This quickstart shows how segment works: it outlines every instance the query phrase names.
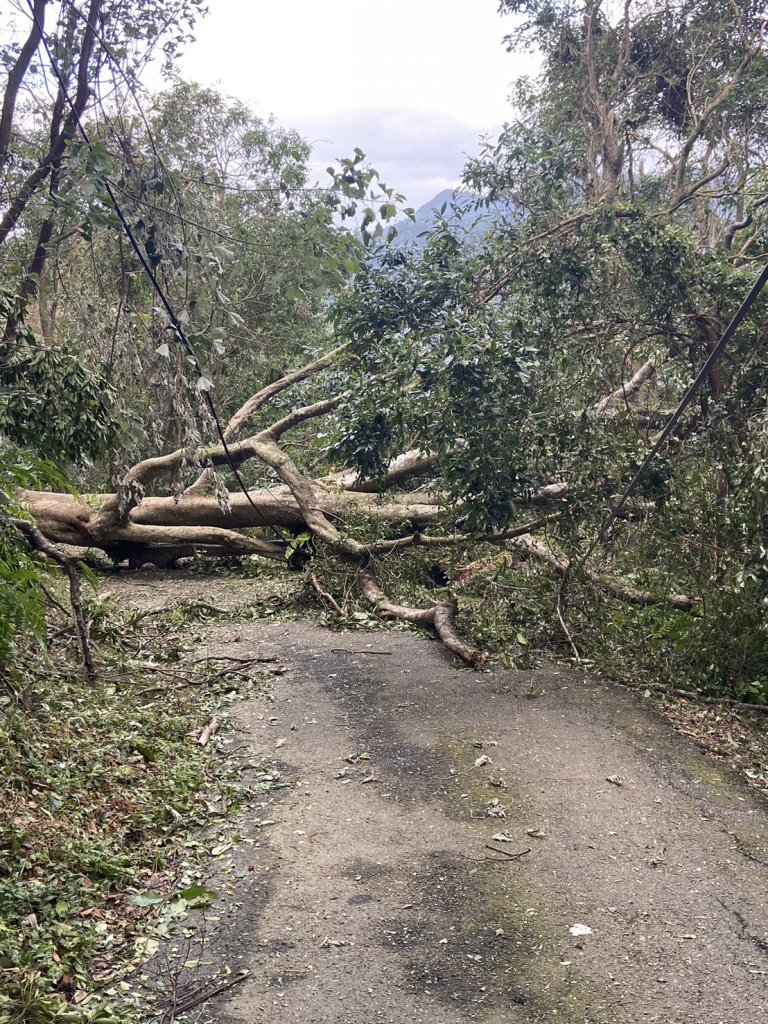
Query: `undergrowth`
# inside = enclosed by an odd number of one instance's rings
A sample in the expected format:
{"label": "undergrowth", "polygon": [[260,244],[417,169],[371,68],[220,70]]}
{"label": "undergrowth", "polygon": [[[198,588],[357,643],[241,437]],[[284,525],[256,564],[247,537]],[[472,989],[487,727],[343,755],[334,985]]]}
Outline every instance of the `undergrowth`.
{"label": "undergrowth", "polygon": [[[94,682],[85,682],[78,665],[59,650],[18,652],[15,667],[0,668],[0,1021],[15,1024],[79,1024],[140,1019],[140,1002],[131,980],[152,947],[147,937],[157,931],[157,905],[173,901],[178,913],[207,853],[206,829],[236,808],[240,800],[236,768],[216,753],[216,741],[204,749],[193,741],[203,724],[241,688],[252,691],[254,680],[236,666],[176,665],[194,641],[185,613],[169,612],[131,622],[131,615],[117,614],[108,602],[91,603],[96,648],[111,659]],[[173,666],[174,674],[163,673],[162,666]],[[150,889],[157,898],[141,898]]]}
{"label": "undergrowth", "polygon": [[[578,650],[579,664],[619,680],[660,688],[696,690],[708,696],[768,705],[768,617],[763,590],[755,584],[751,593],[748,583],[737,590],[724,587],[696,603],[692,611],[681,611],[663,600],[664,595],[689,584],[689,591],[696,596],[695,580],[678,579],[667,566],[635,572],[630,558],[614,557],[610,579],[630,589],[651,594],[657,601],[646,605],[623,600],[574,572],[562,594],[560,577],[548,567],[497,546],[473,546],[469,548],[449,547],[438,552],[416,548],[379,561],[378,572],[385,591],[400,603],[422,608],[453,595],[458,599],[460,631],[505,666],[528,669],[545,660],[574,662]],[[333,594],[344,611],[341,615],[325,606],[325,616],[330,624],[347,628],[381,625],[374,610],[354,597],[354,570],[320,554],[312,562],[323,586]],[[558,596],[563,621],[558,616]]]}

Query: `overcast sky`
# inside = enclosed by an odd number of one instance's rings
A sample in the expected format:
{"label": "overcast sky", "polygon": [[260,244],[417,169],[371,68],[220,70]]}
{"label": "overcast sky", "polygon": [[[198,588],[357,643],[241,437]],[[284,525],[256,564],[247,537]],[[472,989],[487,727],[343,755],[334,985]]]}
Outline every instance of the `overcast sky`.
{"label": "overcast sky", "polygon": [[236,0],[209,0],[210,13],[197,27],[198,38],[181,62],[181,75],[246,101],[263,117],[273,115],[283,125],[295,128],[312,143],[319,170],[339,156],[351,156],[354,146],[361,147],[387,183],[404,192],[416,207],[444,188],[457,183],[466,154],[476,152],[478,136],[496,131],[510,114],[507,100],[511,80],[530,68],[505,51],[502,40],[511,23],[497,14],[497,0]]}
{"label": "overcast sky", "polygon": [[[355,146],[361,147],[387,183],[406,194],[411,204],[419,206],[444,188],[457,184],[466,155],[477,152],[479,135],[495,134],[511,112],[507,102],[512,80],[533,69],[530,60],[506,53],[502,40],[513,21],[497,14],[498,0],[208,0],[209,14],[196,25],[197,41],[190,45],[180,64],[182,78],[213,86],[248,103],[262,117],[274,116],[280,124],[297,129],[312,145],[318,177],[327,180],[323,169],[338,157],[351,156]],[[0,0],[0,37],[5,37],[13,24],[25,35],[28,28],[27,0]],[[157,66],[144,77],[150,90],[163,86]]]}

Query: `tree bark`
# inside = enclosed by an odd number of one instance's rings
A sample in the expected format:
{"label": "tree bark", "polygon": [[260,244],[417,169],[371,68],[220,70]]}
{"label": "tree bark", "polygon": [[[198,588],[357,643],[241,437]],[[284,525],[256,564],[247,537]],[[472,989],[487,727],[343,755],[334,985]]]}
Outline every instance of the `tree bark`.
{"label": "tree bark", "polygon": [[46,0],[34,0],[32,15],[32,23],[29,34],[13,66],[9,71],[0,118],[0,170],[8,160],[8,149],[12,133],[13,121],[18,93],[32,59],[40,43],[44,29]]}

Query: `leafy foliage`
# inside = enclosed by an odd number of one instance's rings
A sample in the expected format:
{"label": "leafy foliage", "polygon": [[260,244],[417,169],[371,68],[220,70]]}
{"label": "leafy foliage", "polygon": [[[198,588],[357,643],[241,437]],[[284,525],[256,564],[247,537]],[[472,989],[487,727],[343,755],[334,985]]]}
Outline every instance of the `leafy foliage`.
{"label": "leafy foliage", "polygon": [[[86,366],[75,351],[40,345],[30,331],[23,329],[23,321],[15,318],[12,342],[0,347],[0,433],[17,445],[32,446],[43,456],[77,463],[85,458],[100,455],[115,443],[120,433],[120,424],[115,415],[115,391],[103,374]],[[0,293],[0,331],[9,321],[13,297]]]}
{"label": "leafy foliage", "polygon": [[56,467],[31,453],[22,451],[4,442],[0,435],[0,673],[14,653],[14,639],[20,634],[24,634],[40,643],[45,643],[47,601],[44,588],[49,576],[47,566],[34,556],[13,523],[14,517],[26,515],[17,503],[18,488],[39,488],[46,485],[66,490],[67,484]]}
{"label": "leafy foliage", "polygon": [[[436,227],[422,253],[383,251],[368,261],[351,296],[336,304],[336,324],[353,339],[357,358],[337,425],[336,457],[356,465],[362,477],[381,478],[389,458],[414,446],[439,455],[437,487],[460,528],[490,533],[515,522],[541,486],[560,482],[567,490],[547,540],[576,565],[755,277],[751,253],[765,238],[762,154],[766,141],[750,105],[767,72],[755,5],[740,3],[738,19],[725,21],[710,4],[628,6],[613,19],[599,2],[568,5],[533,2],[501,5],[526,17],[510,44],[537,47],[544,57],[541,79],[519,83],[518,101],[527,111],[466,166],[465,182],[497,216],[481,245],[469,243],[446,220]],[[762,297],[636,495],[636,512],[615,525],[599,553],[599,574],[637,582],[657,596],[680,589],[701,598],[693,613],[612,605],[624,628],[602,635],[596,625],[605,606],[592,577],[571,586],[570,626],[587,653],[621,672],[637,670],[638,648],[647,654],[648,672],[686,673],[694,684],[761,698],[768,675],[768,580],[764,574],[766,364],[761,341],[768,329],[768,301]],[[626,396],[608,400],[621,383],[650,363],[653,378]],[[689,83],[683,110],[670,108],[679,75]],[[542,592],[553,614],[552,634],[561,633],[549,582]]]}
{"label": "leafy foliage", "polygon": [[[192,884],[215,839],[199,837],[199,832],[238,807],[241,797],[233,765],[191,742],[188,733],[241,689],[253,689],[236,673],[219,673],[209,686],[167,686],[161,673],[156,693],[147,687],[147,673],[135,665],[139,645],[145,650],[161,634],[165,658],[179,660],[191,644],[188,626],[180,630],[171,623],[117,614],[108,602],[98,602],[91,614],[96,640],[110,639],[113,675],[88,682],[59,649],[56,668],[46,658],[29,656],[0,675],[0,762],[2,769],[0,840],[0,1020],[92,1024],[143,1019],[135,971],[170,926],[163,922],[164,905],[176,922],[212,898],[206,887]],[[195,680],[195,667],[189,667],[189,681]]]}

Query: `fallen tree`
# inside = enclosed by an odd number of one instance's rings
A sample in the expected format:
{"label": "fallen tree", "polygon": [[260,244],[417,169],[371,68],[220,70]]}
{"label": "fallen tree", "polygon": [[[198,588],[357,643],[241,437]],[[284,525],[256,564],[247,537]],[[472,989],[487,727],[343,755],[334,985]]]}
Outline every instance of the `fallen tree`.
{"label": "fallen tree", "polygon": [[[377,574],[377,559],[410,547],[439,547],[486,542],[521,547],[563,572],[568,563],[530,533],[558,518],[557,506],[569,498],[565,482],[551,482],[517,499],[537,510],[539,518],[493,533],[452,531],[456,508],[441,501],[428,484],[438,470],[436,455],[415,448],[391,460],[382,479],[365,479],[352,469],[310,477],[288,452],[288,434],[333,412],[341,398],[329,398],[295,408],[249,436],[241,437],[256,416],[279,395],[319,375],[346,358],[347,346],[340,346],[299,369],[291,372],[252,395],[232,417],[223,433],[224,444],[175,451],[140,461],[124,473],[116,492],[78,495],[28,490],[20,491],[19,501],[36,523],[36,535],[46,543],[38,549],[49,554],[54,543],[101,550],[117,561],[127,560],[132,569],[150,563],[164,568],[182,557],[257,555],[299,569],[308,557],[309,544],[297,545],[296,535],[305,535],[357,570],[355,578],[360,595],[383,617],[432,628],[450,651],[475,668],[484,665],[488,656],[461,638],[456,627],[458,604],[452,595],[424,609],[393,602],[382,587]],[[257,489],[224,490],[219,469],[238,469],[253,461],[280,481]],[[590,418],[613,416],[616,401],[634,393],[653,371],[648,364],[631,381],[592,407]],[[652,596],[598,578],[593,572],[590,577],[629,602],[652,602]],[[196,477],[187,487],[170,494],[170,481],[183,475]],[[690,598],[672,595],[672,604],[684,610],[693,606]],[[314,579],[313,588],[321,595],[325,594]],[[147,493],[153,489],[165,489],[165,494]],[[349,523],[366,525],[351,531]]]}
{"label": "fallen tree", "polygon": [[[345,357],[346,346],[340,346],[250,396],[222,431],[224,443],[176,451],[138,462],[124,473],[116,493],[76,495],[26,489],[19,493],[19,501],[35,521],[36,548],[49,556],[55,544],[98,549],[133,568],[149,563],[164,567],[185,556],[257,555],[297,569],[307,558],[308,544],[297,545],[296,538],[303,534],[355,569],[357,592],[383,617],[433,629],[446,647],[476,669],[484,665],[487,655],[461,638],[457,629],[458,602],[452,595],[428,607],[413,607],[391,600],[378,581],[377,562],[380,558],[411,547],[443,547],[484,542],[521,546],[563,570],[566,564],[530,533],[560,517],[556,508],[569,498],[567,483],[550,482],[519,498],[518,504],[536,509],[539,518],[495,532],[452,530],[457,509],[440,501],[429,484],[438,469],[435,455],[415,448],[391,460],[382,479],[361,478],[353,469],[310,477],[288,452],[288,434],[334,412],[343,396],[322,399],[293,410],[244,438],[255,417],[277,396],[329,370]],[[281,481],[253,489],[225,489],[219,470],[238,470],[252,461]],[[594,405],[590,418],[612,417],[615,401],[636,391],[641,382],[636,374],[629,383]],[[171,480],[194,476],[187,486],[172,493]],[[627,588],[616,595],[637,602],[639,593]],[[677,607],[691,607],[690,598],[674,599]],[[335,602],[313,579],[318,594]],[[641,377],[647,380],[653,368],[643,367]],[[366,525],[350,529],[350,522]],[[28,540],[34,535],[24,526]]]}
{"label": "fallen tree", "polygon": [[[484,665],[487,656],[460,637],[456,629],[457,603],[452,596],[424,609],[394,603],[383,590],[376,573],[377,558],[408,547],[453,545],[484,540],[497,542],[524,535],[546,521],[548,517],[487,536],[450,531],[450,512],[425,485],[409,491],[406,486],[435,474],[436,457],[415,448],[391,461],[383,480],[361,479],[352,469],[313,478],[303,471],[281,443],[291,431],[330,413],[338,402],[330,398],[295,409],[248,437],[240,437],[255,415],[280,393],[319,374],[344,357],[344,346],[272,383],[248,399],[232,417],[224,433],[225,445],[179,450],[140,461],[124,474],[115,493],[77,494],[21,490],[18,501],[34,520],[39,550],[49,555],[55,544],[98,549],[134,568],[149,563],[165,567],[182,557],[200,554],[212,556],[256,555],[297,568],[307,556],[294,539],[304,533],[358,570],[356,579],[361,596],[386,619],[396,619],[433,628],[448,649],[475,668]],[[273,473],[281,483],[252,490],[222,491],[217,468],[240,467],[251,459]],[[197,475],[195,481],[180,493],[150,494],[146,492],[181,473]],[[532,507],[560,502],[567,488],[556,483],[530,495]],[[365,523],[369,536],[356,536],[348,527],[349,522]]]}
{"label": "fallen tree", "polygon": [[[464,181],[488,216],[482,238],[471,238],[446,208],[419,251],[390,246],[353,259],[334,258],[333,296],[309,266],[294,289],[277,272],[269,296],[298,295],[289,324],[314,323],[314,333],[277,322],[291,341],[277,363],[250,300],[274,267],[250,235],[236,254],[219,245],[222,226],[236,238],[253,212],[245,195],[225,224],[208,220],[208,191],[197,196],[201,236],[188,239],[164,173],[167,210],[150,225],[137,206],[144,192],[123,196],[133,253],[154,285],[125,324],[121,310],[134,303],[135,260],[113,289],[107,273],[92,307],[106,312],[84,343],[76,310],[70,313],[74,352],[66,363],[33,337],[51,335],[51,296],[38,287],[47,244],[24,256],[25,280],[7,290],[7,337],[19,342],[25,309],[30,323],[24,366],[9,349],[3,385],[19,395],[5,432],[12,442],[81,466],[83,458],[137,460],[137,449],[115,443],[112,425],[129,419],[155,438],[160,454],[134,462],[112,493],[75,496],[26,489],[20,500],[46,542],[100,548],[116,559],[165,565],[186,554],[254,555],[299,568],[320,548],[348,569],[358,594],[382,615],[434,628],[452,650],[474,665],[483,657],[457,635],[454,598],[405,603],[383,562],[402,551],[453,547],[469,564],[487,552],[471,550],[481,541],[512,545],[511,554],[536,560],[543,583],[583,570],[584,594],[597,592],[634,609],[620,626],[655,638],[672,663],[681,650],[696,652],[699,676],[764,687],[766,636],[760,619],[768,570],[764,545],[766,457],[764,340],[768,310],[758,303],[718,364],[710,363],[722,328],[754,282],[753,251],[765,231],[764,122],[736,96],[763,94],[762,22],[748,4],[733,24],[710,20],[705,0],[670,21],[665,5],[609,12],[597,1],[538,20],[541,4],[502,3],[531,17],[518,31],[543,53],[542,79],[520,87],[526,122],[513,122],[465,168]],[[345,212],[367,193],[369,179],[355,159],[336,178]],[[648,84],[672,73],[688,84],[684,108],[673,111]],[[349,254],[326,217],[323,237],[299,234],[301,252]],[[287,374],[301,343],[319,346],[330,334],[347,342]],[[676,409],[684,413],[647,470],[635,475]],[[205,398],[209,444],[199,444],[190,396]],[[331,607],[343,608],[315,564],[310,586]],[[84,392],[79,354],[89,352],[98,373]],[[101,235],[102,250],[124,266],[112,227]],[[397,212],[388,202],[363,214],[363,227]],[[682,55],[690,50],[698,67],[722,68],[724,74],[693,76]],[[226,393],[242,404],[227,424],[217,418]],[[708,372],[692,401],[678,404],[703,364]],[[169,276],[163,289],[150,270],[156,259]],[[61,239],[77,236],[76,220],[61,223]],[[150,345],[137,345],[136,324],[149,328]],[[116,370],[112,357],[121,338],[126,362]],[[293,223],[290,202],[274,214]],[[571,612],[589,626],[591,607]],[[49,363],[47,390],[36,367]],[[196,253],[175,266],[173,251]],[[113,380],[116,399],[99,404]],[[18,233],[4,243],[16,250],[24,240]],[[556,618],[570,640],[560,601]]]}

